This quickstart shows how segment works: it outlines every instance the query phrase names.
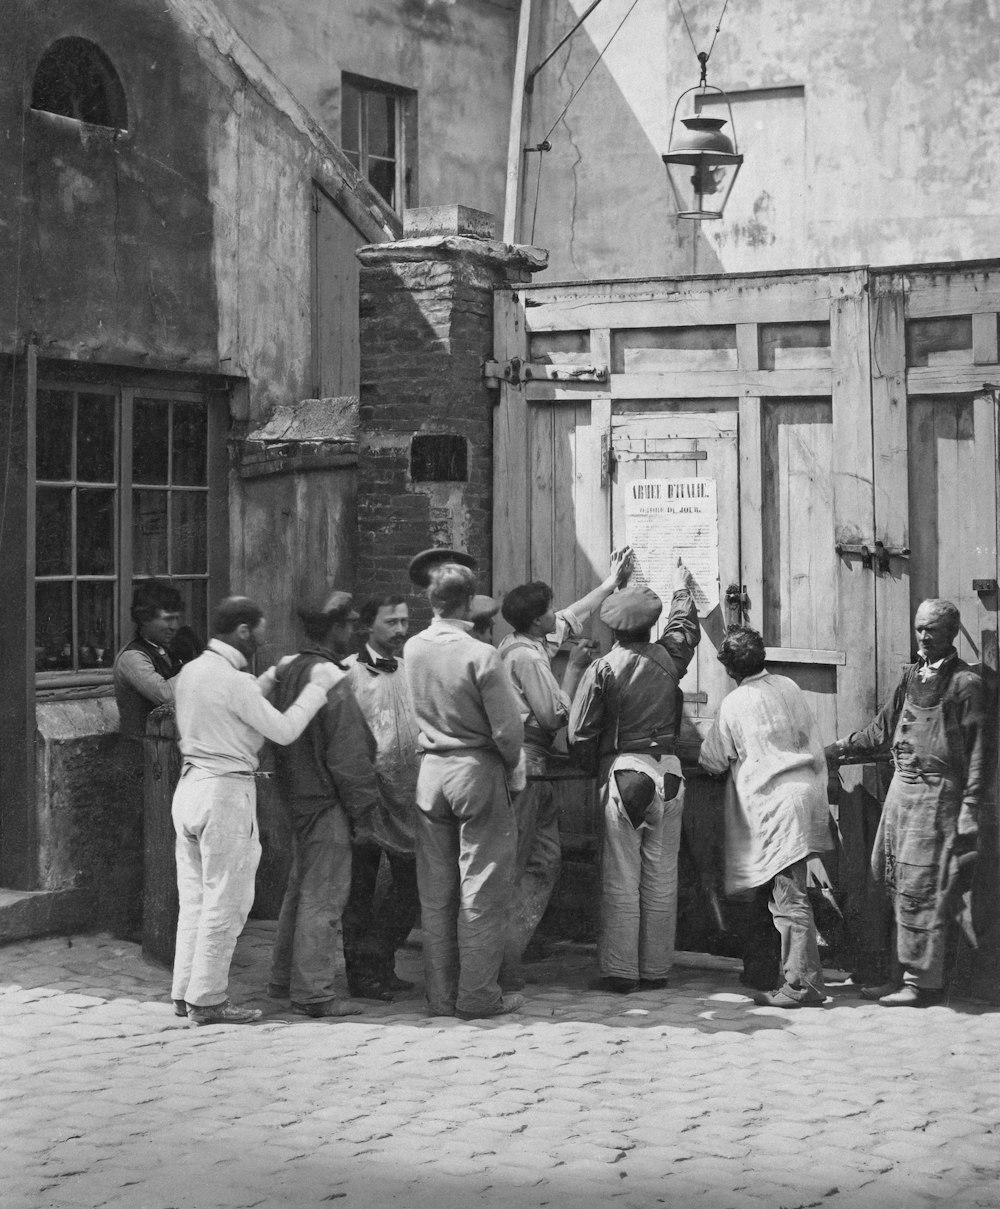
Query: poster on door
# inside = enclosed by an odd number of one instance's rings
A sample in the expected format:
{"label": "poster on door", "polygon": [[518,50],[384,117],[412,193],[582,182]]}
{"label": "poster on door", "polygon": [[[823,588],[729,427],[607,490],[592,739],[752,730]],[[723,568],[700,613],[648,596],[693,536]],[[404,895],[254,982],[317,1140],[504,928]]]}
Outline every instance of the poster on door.
{"label": "poster on door", "polygon": [[657,634],[665,623],[673,590],[675,572],[679,558],[691,573],[695,601],[699,617],[704,619],[719,603],[718,519],[716,481],[710,478],[636,480],[625,485],[625,539],[635,552],[635,567],[631,580],[632,584],[648,586],[662,599],[664,608]]}

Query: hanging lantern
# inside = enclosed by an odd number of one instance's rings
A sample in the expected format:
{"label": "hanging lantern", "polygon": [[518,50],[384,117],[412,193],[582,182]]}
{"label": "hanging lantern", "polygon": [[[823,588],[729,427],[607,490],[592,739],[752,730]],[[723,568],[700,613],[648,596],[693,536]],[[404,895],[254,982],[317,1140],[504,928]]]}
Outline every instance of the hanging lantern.
{"label": "hanging lantern", "polygon": [[[743,160],[735,145],[735,130],[728,96],[720,89],[707,85],[705,78],[707,57],[703,52],[698,56],[703,65],[700,85],[681,94],[675,105],[671,126],[669,151],[662,156],[677,204],[677,218],[693,220],[720,219]],[[682,130],[678,128],[677,113],[683,99],[693,93],[703,97],[710,92],[724,97],[729,114],[728,122],[733,132],[732,140],[722,129],[727,123],[727,119],[699,113],[680,119]]]}

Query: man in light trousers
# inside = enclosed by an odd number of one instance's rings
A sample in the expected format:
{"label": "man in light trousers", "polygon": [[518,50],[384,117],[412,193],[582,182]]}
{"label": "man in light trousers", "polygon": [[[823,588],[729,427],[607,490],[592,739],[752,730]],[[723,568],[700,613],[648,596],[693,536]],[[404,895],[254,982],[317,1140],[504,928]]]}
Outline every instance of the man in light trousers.
{"label": "man in light trousers", "polygon": [[659,597],[646,587],[630,587],[608,597],[599,616],[615,632],[615,646],[587,668],[573,703],[567,730],[571,752],[583,768],[598,774],[604,822],[600,860],[602,899],[598,949],[600,976],[594,988],[621,994],[665,987],[673,959],[677,908],[677,865],[683,805],[683,780],[676,748],[683,698],[679,685],[700,639],[700,628],[686,569],[679,565],[669,616],[660,638],[651,643],[651,631],[663,608]]}
{"label": "man in light trousers", "polygon": [[266,738],[283,745],[295,740],[326,701],[326,693],[344,674],[331,663],[318,664],[298,697],[283,714],[264,699],[275,683],[275,667],[256,679],[244,672],[250,657],[263,642],[267,626],[261,608],[245,597],[230,597],[220,604],[213,622],[214,635],[204,653],[183,668],[176,681],[175,704],[183,766],[171,809],[175,829],[179,911],[171,995],[176,1013],[197,1024],[248,1023],[261,1017],[260,1011],[237,1007],[229,1001],[228,978],[233,952],[253,902],[255,875],[261,853],[256,816],[256,776],[259,750]]}
{"label": "man in light trousers", "polygon": [[424,947],[426,996],[430,1013],[480,1019],[519,1009],[523,996],[503,995],[497,980],[503,953],[505,912],[514,866],[516,830],[508,783],[519,766],[523,735],[517,700],[495,649],[471,636],[470,605],[476,589],[475,577],[467,567],[448,562],[431,570],[428,594],[435,616],[429,628],[407,641],[404,659],[419,727],[423,755],[417,785],[417,869]]}

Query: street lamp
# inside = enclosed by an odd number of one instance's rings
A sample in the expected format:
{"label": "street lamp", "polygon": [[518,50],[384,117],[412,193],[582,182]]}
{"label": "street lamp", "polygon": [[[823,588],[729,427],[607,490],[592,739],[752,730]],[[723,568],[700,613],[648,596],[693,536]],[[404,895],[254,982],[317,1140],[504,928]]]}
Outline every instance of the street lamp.
{"label": "street lamp", "polygon": [[[720,219],[743,160],[735,144],[735,130],[729,98],[723,91],[706,83],[707,53],[701,52],[698,56],[702,68],[700,84],[682,93],[675,104],[671,127],[669,149],[662,157],[677,203],[677,217],[690,220]],[[679,119],[683,129],[678,129],[677,113],[683,99],[693,92],[705,97],[709,92],[725,97],[733,139],[723,132],[727,119],[698,113]]]}

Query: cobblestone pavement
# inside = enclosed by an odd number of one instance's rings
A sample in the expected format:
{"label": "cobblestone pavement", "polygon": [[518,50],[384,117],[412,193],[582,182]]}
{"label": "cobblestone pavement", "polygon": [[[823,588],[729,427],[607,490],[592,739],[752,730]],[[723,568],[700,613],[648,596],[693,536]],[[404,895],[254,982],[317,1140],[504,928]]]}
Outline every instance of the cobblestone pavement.
{"label": "cobblestone pavement", "polygon": [[[2,1101],[0,1205],[5,1209],[234,1209],[255,1206],[438,1209],[514,1206],[742,1209],[972,1207],[1000,1206],[1000,1012],[968,1003],[924,1009],[888,1009],[859,1000],[855,987],[834,987],[827,1007],[791,1012],[752,1006],[730,971],[677,967],[669,990],[621,998],[587,991],[593,952],[560,945],[555,958],[535,967],[522,1013],[482,1023],[426,1017],[419,988],[407,998],[342,1020],[307,1020],[264,997],[273,924],[254,922],[241,940],[233,970],[233,998],[265,1008],[266,1020],[254,1026],[195,1027],[171,1014],[168,973],[143,961],[139,947],[100,936],[35,940],[0,949],[0,1042]],[[419,977],[420,951],[409,947],[400,958],[399,973]]]}

